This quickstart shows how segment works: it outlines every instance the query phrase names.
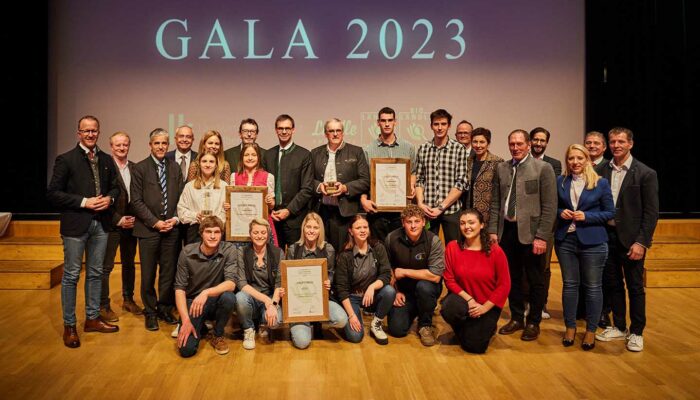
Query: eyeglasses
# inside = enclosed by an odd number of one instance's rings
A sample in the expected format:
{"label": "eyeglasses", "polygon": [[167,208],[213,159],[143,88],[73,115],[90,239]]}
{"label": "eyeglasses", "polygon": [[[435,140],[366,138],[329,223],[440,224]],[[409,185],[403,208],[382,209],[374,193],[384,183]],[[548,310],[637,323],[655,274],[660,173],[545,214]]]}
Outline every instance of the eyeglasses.
{"label": "eyeglasses", "polygon": [[98,130],[78,130],[79,133],[84,134],[96,134],[100,131]]}
{"label": "eyeglasses", "polygon": [[282,132],[291,132],[293,128],[289,127],[277,127],[276,130]]}
{"label": "eyeglasses", "polygon": [[240,133],[245,134],[257,134],[258,131],[256,130],[244,129],[240,131],[242,132]]}

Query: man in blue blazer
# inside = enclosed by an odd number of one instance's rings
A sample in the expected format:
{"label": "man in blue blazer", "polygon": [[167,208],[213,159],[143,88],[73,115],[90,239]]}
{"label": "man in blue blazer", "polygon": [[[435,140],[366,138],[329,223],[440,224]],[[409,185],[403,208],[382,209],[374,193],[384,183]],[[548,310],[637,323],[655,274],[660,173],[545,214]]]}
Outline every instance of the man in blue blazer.
{"label": "man in blue blazer", "polygon": [[[651,247],[653,234],[657,224],[659,212],[658,183],[656,171],[632,157],[631,152],[634,143],[632,130],[620,127],[609,130],[608,141],[614,158],[602,169],[602,176],[610,181],[616,208],[615,218],[608,225],[609,244],[609,254],[604,273],[604,295],[609,301],[613,314],[613,324],[595,337],[600,341],[625,340],[627,349],[636,352],[643,351],[643,333],[646,323],[644,281],[644,260],[647,250]],[[625,285],[628,293],[631,324],[627,333],[626,314]]]}
{"label": "man in blue blazer", "polygon": [[114,200],[120,193],[116,170],[110,156],[96,147],[99,134],[99,120],[93,116],[84,116],[79,120],[77,135],[79,142],[76,147],[56,158],[52,177],[47,190],[47,198],[50,203],[61,211],[60,230],[64,248],[64,268],[61,291],[61,297],[64,325],[63,344],[70,348],[80,347],[80,341],[77,333],[75,309],[77,284],[84,254],[86,262],[86,284],[85,297],[87,318],[84,327],[85,332],[95,331],[105,333],[118,332],[118,327],[103,321],[100,315],[100,299],[104,257],[111,223]]}

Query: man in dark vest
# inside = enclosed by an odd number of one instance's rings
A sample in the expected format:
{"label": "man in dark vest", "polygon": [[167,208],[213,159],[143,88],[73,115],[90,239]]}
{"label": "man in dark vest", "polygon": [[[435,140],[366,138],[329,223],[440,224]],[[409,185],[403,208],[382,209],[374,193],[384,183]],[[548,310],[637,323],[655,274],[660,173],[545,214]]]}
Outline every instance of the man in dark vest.
{"label": "man in dark vest", "polygon": [[425,217],[421,208],[414,204],[410,204],[401,212],[402,227],[389,233],[385,242],[392,269],[392,284],[396,290],[396,298],[392,309],[388,315],[389,332],[392,336],[399,337],[406,336],[414,319],[418,318],[417,327],[421,342],[424,346],[433,346],[436,342],[432,326],[433,313],[442,290],[442,276],[444,269],[444,249],[438,236],[431,232],[425,230]]}

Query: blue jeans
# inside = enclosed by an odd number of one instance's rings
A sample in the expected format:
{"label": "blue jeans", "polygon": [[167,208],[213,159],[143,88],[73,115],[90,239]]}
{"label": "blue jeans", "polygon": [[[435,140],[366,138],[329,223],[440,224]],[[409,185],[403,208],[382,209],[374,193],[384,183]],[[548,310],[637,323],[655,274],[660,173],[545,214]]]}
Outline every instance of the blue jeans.
{"label": "blue jeans", "polygon": [[[310,323],[295,323],[290,325],[290,332],[293,345],[297,348],[301,349],[305,349],[309,346],[312,339],[312,328]],[[329,301],[329,317],[330,327],[337,328],[344,328],[347,324],[348,319],[347,315],[341,306],[337,303],[333,301]]]}
{"label": "blue jeans", "polygon": [[425,326],[432,327],[432,319],[434,310],[437,305],[437,301],[442,291],[442,283],[436,283],[424,280],[421,280],[416,283],[414,290],[404,293],[405,297],[405,302],[404,306],[398,307],[394,306],[388,314],[388,328],[391,335],[397,337],[403,337],[407,335],[413,321],[417,316],[418,320],[417,327],[419,329]]}
{"label": "blue jeans", "polygon": [[[236,305],[239,322],[242,329],[255,328],[254,320],[256,319],[261,322],[265,322],[266,320],[265,316],[266,310],[265,304],[241,290],[236,295]],[[282,312],[281,307],[277,306],[277,324],[273,326],[269,326],[269,328],[277,328],[282,321]]]}
{"label": "blue jeans", "polygon": [[[384,285],[379,291],[375,292],[374,301],[372,305],[375,310],[375,316],[380,319],[383,319],[390,311],[396,296],[396,291],[391,285]],[[364,334],[364,326],[361,311],[363,295],[351,294],[349,298],[354,312],[362,326],[359,332],[353,330],[348,322],[345,327],[344,331],[346,339],[350,342],[354,343],[358,343],[362,341]]]}
{"label": "blue jeans", "polygon": [[556,242],[555,247],[561,270],[563,282],[562,299],[565,323],[566,328],[576,328],[576,315],[579,298],[579,286],[584,285],[586,296],[586,330],[594,333],[601,314],[603,302],[602,285],[603,272],[608,253],[607,243],[587,246],[580,243],[574,232],[566,234],[564,240]]}
{"label": "blue jeans", "polygon": [[62,236],[64,251],[64,268],[61,291],[62,309],[64,324],[74,326],[77,322],[75,313],[77,282],[78,284],[84,253],[86,261],[85,296],[86,308],[86,315],[88,319],[95,319],[99,317],[100,300],[104,257],[108,239],[108,235],[103,229],[99,221],[93,219],[86,233],[78,237]]}
{"label": "blue jeans", "polygon": [[[203,336],[204,321],[213,319],[215,320],[214,331],[214,336],[219,337],[223,336],[225,327],[229,320],[231,314],[236,305],[236,297],[233,292],[225,292],[217,297],[209,297],[205,303],[201,314],[197,317],[190,316],[190,320],[199,338],[195,338],[193,334],[189,336],[184,346],[179,349],[180,355],[185,358],[190,357],[196,354],[200,341]],[[187,309],[190,309],[193,299],[187,299]]]}

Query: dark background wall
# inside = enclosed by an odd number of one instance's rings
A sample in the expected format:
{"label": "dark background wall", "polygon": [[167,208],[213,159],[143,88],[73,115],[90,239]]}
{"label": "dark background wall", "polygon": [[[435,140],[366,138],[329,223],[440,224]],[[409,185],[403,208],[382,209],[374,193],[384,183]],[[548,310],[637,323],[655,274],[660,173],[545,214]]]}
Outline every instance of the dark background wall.
{"label": "dark background wall", "polygon": [[[624,126],[633,130],[635,135],[633,155],[656,170],[659,174],[662,217],[700,217],[700,204],[697,187],[700,180],[696,134],[690,121],[700,113],[697,100],[699,67],[695,59],[699,54],[697,24],[700,16],[697,3],[690,1],[607,1],[586,1],[586,129],[606,132],[614,126]],[[3,116],[3,155],[0,159],[4,190],[0,198],[0,211],[12,211],[19,218],[49,218],[53,210],[45,202],[46,175],[48,40],[48,4],[19,3],[14,15],[7,15],[2,28],[2,42],[5,53],[0,94],[0,104]]]}

